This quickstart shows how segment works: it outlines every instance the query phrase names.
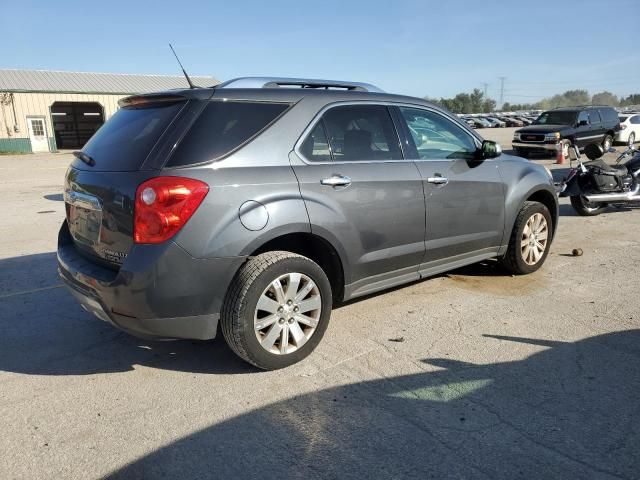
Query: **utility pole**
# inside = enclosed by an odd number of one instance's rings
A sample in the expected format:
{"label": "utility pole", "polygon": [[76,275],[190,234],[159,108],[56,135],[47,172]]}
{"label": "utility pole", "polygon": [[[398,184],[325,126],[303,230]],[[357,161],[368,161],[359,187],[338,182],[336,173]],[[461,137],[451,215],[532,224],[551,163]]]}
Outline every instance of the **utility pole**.
{"label": "utility pole", "polygon": [[504,84],[506,77],[504,76],[500,76],[502,77],[499,77],[501,83],[500,94],[500,103],[499,107],[502,108],[502,106],[504,103]]}
{"label": "utility pole", "polygon": [[487,99],[488,83],[484,82],[481,82],[481,84],[483,87],[484,94],[484,98]]}

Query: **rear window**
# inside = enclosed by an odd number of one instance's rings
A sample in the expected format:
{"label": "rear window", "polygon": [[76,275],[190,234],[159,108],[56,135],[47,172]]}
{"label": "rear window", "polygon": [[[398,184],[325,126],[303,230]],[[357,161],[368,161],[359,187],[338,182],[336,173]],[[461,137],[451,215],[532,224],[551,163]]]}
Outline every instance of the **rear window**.
{"label": "rear window", "polygon": [[290,104],[278,103],[235,101],[210,101],[179,145],[166,166],[180,166],[197,164],[217,159],[230,153],[245,144],[267,127],[288,108]]}
{"label": "rear window", "polygon": [[626,121],[628,117],[629,116],[621,116],[620,115],[619,120],[621,123]]}
{"label": "rear window", "polygon": [[135,108],[129,107],[121,108],[103,125],[83,147],[82,151],[95,160],[94,170],[105,171],[129,171],[138,170],[162,134],[186,102],[175,102]]}

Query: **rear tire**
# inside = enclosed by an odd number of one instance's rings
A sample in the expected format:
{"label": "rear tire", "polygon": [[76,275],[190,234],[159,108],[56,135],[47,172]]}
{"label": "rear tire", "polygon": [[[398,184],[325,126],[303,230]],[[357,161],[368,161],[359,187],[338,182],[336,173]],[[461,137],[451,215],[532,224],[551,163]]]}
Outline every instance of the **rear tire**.
{"label": "rear tire", "polygon": [[270,370],[284,368],[300,361],[310,354],[320,342],[327,328],[331,314],[332,296],[330,283],[323,269],[310,259],[290,252],[276,251],[265,253],[249,259],[237,273],[228,291],[224,302],[220,321],[223,335],[231,349],[244,360],[261,369]]}
{"label": "rear tire", "polygon": [[507,251],[500,261],[503,266],[512,274],[521,275],[535,272],[544,264],[550,248],[553,229],[552,217],[546,206],[538,202],[526,201],[522,207],[516,219]]}
{"label": "rear tire", "polygon": [[634,145],[635,141],[635,133],[633,132],[632,131],[629,135],[628,140],[627,142],[628,146],[632,147]]}
{"label": "rear tire", "polygon": [[586,200],[583,196],[571,196],[570,201],[572,206],[577,213],[582,216],[595,216],[600,214],[606,210],[608,206],[606,203],[591,203]]}
{"label": "rear tire", "polygon": [[613,142],[613,139],[611,135],[606,135],[603,140],[602,145],[604,152],[607,153],[611,147]]}

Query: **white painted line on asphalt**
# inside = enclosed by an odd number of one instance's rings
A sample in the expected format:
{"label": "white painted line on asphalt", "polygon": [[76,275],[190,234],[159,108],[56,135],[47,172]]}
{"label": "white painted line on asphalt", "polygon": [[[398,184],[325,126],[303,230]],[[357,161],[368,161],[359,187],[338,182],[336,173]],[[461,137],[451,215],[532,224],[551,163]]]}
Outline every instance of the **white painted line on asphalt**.
{"label": "white painted line on asphalt", "polygon": [[0,299],[23,295],[30,294],[53,289],[59,288],[64,286],[63,284],[59,284],[57,285],[50,286],[48,287],[44,287],[36,289],[11,293],[10,294],[0,295]]}

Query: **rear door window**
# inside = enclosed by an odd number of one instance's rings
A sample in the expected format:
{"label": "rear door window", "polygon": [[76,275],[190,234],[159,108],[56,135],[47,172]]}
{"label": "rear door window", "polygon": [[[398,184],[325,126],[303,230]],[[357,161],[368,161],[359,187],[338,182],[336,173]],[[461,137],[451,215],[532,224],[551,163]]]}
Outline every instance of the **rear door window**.
{"label": "rear door window", "polygon": [[185,104],[185,102],[175,102],[171,103],[153,104],[142,107],[124,107],[119,110],[99,129],[83,147],[82,151],[95,160],[95,165],[91,170],[100,171],[134,171],[139,169],[154,146],[173,119]]}
{"label": "rear door window", "polygon": [[250,102],[246,101],[224,101],[214,100],[209,103],[182,140],[167,164],[169,167],[190,165],[202,163],[218,159],[236,150],[250,141],[277,119],[290,105],[285,103]]}
{"label": "rear door window", "polygon": [[597,125],[601,123],[601,119],[598,110],[589,110],[589,117],[591,125]]}
{"label": "rear door window", "polygon": [[396,130],[387,107],[382,105],[347,105],[331,108],[323,117],[334,161],[402,160],[403,158]]}

